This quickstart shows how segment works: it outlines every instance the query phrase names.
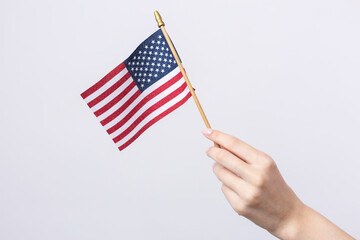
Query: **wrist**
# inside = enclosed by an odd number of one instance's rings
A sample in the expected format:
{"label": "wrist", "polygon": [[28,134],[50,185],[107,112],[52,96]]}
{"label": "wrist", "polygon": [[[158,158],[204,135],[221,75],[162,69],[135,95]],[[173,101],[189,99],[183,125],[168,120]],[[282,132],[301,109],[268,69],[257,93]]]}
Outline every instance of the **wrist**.
{"label": "wrist", "polygon": [[283,219],[274,233],[271,233],[280,239],[286,240],[290,240],[297,239],[301,232],[301,230],[304,225],[307,214],[308,215],[311,213],[310,208],[303,203],[298,199],[296,200],[298,200],[294,205],[288,215]]}

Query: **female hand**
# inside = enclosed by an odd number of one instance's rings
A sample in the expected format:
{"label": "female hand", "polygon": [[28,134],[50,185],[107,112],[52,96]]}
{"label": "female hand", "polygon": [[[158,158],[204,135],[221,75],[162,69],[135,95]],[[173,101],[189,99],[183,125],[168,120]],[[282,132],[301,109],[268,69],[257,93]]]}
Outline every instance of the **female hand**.
{"label": "female hand", "polygon": [[214,147],[210,147],[207,151],[207,155],[216,161],[214,165],[213,170],[216,176],[222,183],[222,191],[233,209],[239,214],[249,219],[275,236],[281,239],[353,239],[339,228],[324,217],[302,203],[292,190],[286,183],[282,177],[274,161],[271,157],[240,140],[232,136],[216,130],[208,129],[204,129],[203,134],[210,140],[219,144],[222,148]]}

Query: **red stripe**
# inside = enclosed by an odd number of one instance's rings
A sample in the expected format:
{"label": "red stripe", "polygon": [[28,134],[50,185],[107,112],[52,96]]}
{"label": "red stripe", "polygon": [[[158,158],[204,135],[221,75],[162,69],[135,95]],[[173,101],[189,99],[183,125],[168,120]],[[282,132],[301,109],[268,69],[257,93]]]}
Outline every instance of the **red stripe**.
{"label": "red stripe", "polygon": [[116,117],[122,113],[128,106],[132,104],[135,100],[141,93],[142,92],[138,89],[122,106],[106,118],[100,122],[104,126],[110,122]]}
{"label": "red stripe", "polygon": [[150,107],[144,112],[133,122],[132,122],[130,126],[113,139],[115,143],[119,141],[129,134],[133,129],[149,115],[156,110],[177,96],[183,92],[187,87],[187,85],[185,81],[181,86],[159,101]]}
{"label": "red stripe", "polygon": [[[182,78],[182,75],[180,71],[178,74],[155,90],[149,94],[136,105],[126,116],[113,126],[106,131],[110,134],[114,132],[126,123],[140,108],[152,99],[168,88],[176,82]],[[112,120],[112,119],[110,120],[105,120],[109,122]]]}
{"label": "red stripe", "polygon": [[136,84],[133,80],[129,85],[128,87],[127,87],[114,98],[104,106],[95,112],[94,113],[97,117],[102,114],[108,110],[117,103],[125,96],[135,87],[138,89],[136,86]]}
{"label": "red stripe", "polygon": [[110,72],[108,74],[95,84],[81,94],[82,98],[84,99],[96,91],[104,85],[120,72],[125,68],[125,64],[123,63],[121,63]]}
{"label": "red stripe", "polygon": [[139,136],[151,126],[164,117],[182,105],[191,97],[191,93],[189,92],[182,100],[178,102],[174,105],[165,111],[154,118],[145,125],[131,138],[125,143],[119,147],[119,149],[120,151],[124,149],[137,139]]}
{"label": "red stripe", "polygon": [[131,75],[130,74],[128,71],[124,76],[109,88],[100,95],[88,103],[88,105],[90,108],[94,106],[98,103],[104,99],[112,93],[129,79]]}

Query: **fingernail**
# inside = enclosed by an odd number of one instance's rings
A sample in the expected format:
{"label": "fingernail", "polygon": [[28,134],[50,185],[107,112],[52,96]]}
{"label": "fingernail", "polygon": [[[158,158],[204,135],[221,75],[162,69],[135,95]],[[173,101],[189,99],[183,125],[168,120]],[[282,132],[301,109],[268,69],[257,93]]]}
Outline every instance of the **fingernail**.
{"label": "fingernail", "polygon": [[205,136],[209,136],[212,132],[212,129],[208,128],[204,128],[202,131],[202,132]]}

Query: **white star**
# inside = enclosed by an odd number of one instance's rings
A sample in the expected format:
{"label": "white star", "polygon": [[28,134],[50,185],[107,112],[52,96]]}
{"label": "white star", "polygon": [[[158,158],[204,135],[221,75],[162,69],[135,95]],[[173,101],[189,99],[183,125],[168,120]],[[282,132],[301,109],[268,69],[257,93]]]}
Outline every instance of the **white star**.
{"label": "white star", "polygon": [[139,72],[138,76],[142,76],[141,72],[140,74]]}
{"label": "white star", "polygon": [[151,52],[150,50],[149,55],[152,55],[152,51]]}
{"label": "white star", "polygon": [[158,61],[162,61],[162,58],[158,58]]}
{"label": "white star", "polygon": [[140,79],[136,80],[139,82],[140,82]]}
{"label": "white star", "polygon": [[137,59],[140,59],[142,57],[138,56]]}
{"label": "white star", "polygon": [[160,66],[162,64],[158,63],[157,62],[157,66]]}
{"label": "white star", "polygon": [[149,62],[146,62],[147,67],[149,64]]}
{"label": "white star", "polygon": [[150,60],[151,58],[152,57],[148,57],[147,60]]}
{"label": "white star", "polygon": [[162,69],[161,72],[164,72],[164,69]]}
{"label": "white star", "polygon": [[168,65],[168,68],[172,67],[170,66],[172,65]]}
{"label": "white star", "polygon": [[145,54],[148,52],[146,51],[142,52]]}
{"label": "white star", "polygon": [[158,37],[160,40],[162,38],[160,34]]}
{"label": "white star", "polygon": [[166,51],[170,50],[168,49],[170,48],[166,48]]}
{"label": "white star", "polygon": [[152,73],[151,73],[147,76],[151,77],[152,75]]}
{"label": "white star", "polygon": [[165,41],[163,41],[162,44],[165,45]]}
{"label": "white star", "polygon": [[137,73],[133,74],[136,76],[137,76]]}
{"label": "white star", "polygon": [[162,61],[167,62],[167,59],[166,58]]}
{"label": "white star", "polygon": [[139,62],[136,62],[136,65],[139,65]]}
{"label": "white star", "polygon": [[171,63],[172,61],[170,58],[169,62]]}
{"label": "white star", "polygon": [[138,70],[137,66],[136,69],[135,67],[136,71]]}
{"label": "white star", "polygon": [[145,79],[143,77],[142,81],[145,82]]}
{"label": "white star", "polygon": [[142,69],[144,68],[140,68],[140,71],[144,70]]}
{"label": "white star", "polygon": [[164,50],[164,47],[161,47],[161,50]]}
{"label": "white star", "polygon": [[167,65],[165,64],[161,65],[164,67]]}
{"label": "white star", "polygon": [[147,47],[149,46],[145,45],[145,49],[149,48]]}
{"label": "white star", "polygon": [[144,65],[144,62],[141,62],[141,65]]}
{"label": "white star", "polygon": [[156,59],[156,57],[153,57],[154,62]]}
{"label": "white star", "polygon": [[159,47],[158,46],[155,47],[158,51]]}
{"label": "white star", "polygon": [[153,40],[150,42],[154,44],[156,42]]}
{"label": "white star", "polygon": [[153,49],[153,46],[150,46],[150,49]]}
{"label": "white star", "polygon": [[139,51],[139,54],[143,53],[141,52],[143,51]]}
{"label": "white star", "polygon": [[161,51],[160,55],[162,56],[163,54]]}
{"label": "white star", "polygon": [[147,58],[144,56],[141,58],[144,60]]}
{"label": "white star", "polygon": [[[159,69],[156,69],[156,72],[159,72]],[[155,75],[156,77],[156,74]]]}
{"label": "white star", "polygon": [[155,74],[154,76],[157,77],[159,75]]}
{"label": "white star", "polygon": [[146,76],[148,74],[144,73],[143,76]]}
{"label": "white star", "polygon": [[166,58],[168,55],[168,53],[165,53]]}
{"label": "white star", "polygon": [[151,73],[153,70],[153,68],[150,68]]}
{"label": "white star", "polygon": [[144,87],[144,84],[141,84],[141,87]]}
{"label": "white star", "polygon": [[162,41],[157,41],[157,44],[160,44],[161,42]]}
{"label": "white star", "polygon": [[152,80],[148,79],[147,82],[150,82]]}
{"label": "white star", "polygon": [[132,66],[131,70],[133,71],[134,69]]}
{"label": "white star", "polygon": [[146,67],[145,70],[146,71],[149,69]]}
{"label": "white star", "polygon": [[151,63],[152,66],[155,66],[155,63]]}
{"label": "white star", "polygon": [[158,52],[153,53],[156,55],[158,55]]}

